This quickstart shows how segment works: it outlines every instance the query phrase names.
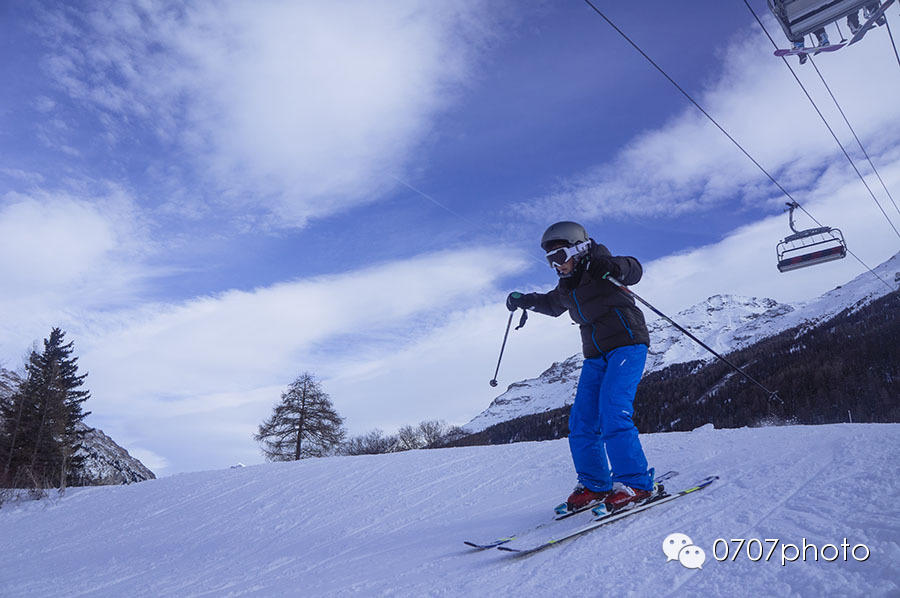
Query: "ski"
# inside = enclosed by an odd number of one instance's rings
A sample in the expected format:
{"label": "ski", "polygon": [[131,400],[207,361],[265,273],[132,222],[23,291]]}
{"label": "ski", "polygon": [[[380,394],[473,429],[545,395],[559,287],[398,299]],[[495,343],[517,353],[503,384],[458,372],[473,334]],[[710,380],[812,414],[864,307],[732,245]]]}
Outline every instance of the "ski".
{"label": "ski", "polygon": [[[484,542],[464,541],[464,544],[476,549],[483,550],[497,547],[510,542],[520,537],[552,524],[556,521],[560,521],[590,510],[592,510],[598,507],[598,503],[594,502],[574,511],[559,510],[565,508],[565,504],[560,505],[555,508],[557,515],[553,520],[543,522],[525,531],[515,535],[511,535],[507,537],[500,537],[488,542]],[[678,475],[678,471],[670,470],[654,478],[655,483],[660,483],[670,479]]]}
{"label": "ski", "polygon": [[517,538],[516,536],[512,536],[507,538],[499,538],[491,542],[485,543],[480,543],[469,541],[464,541],[464,544],[477,549],[483,550],[497,547],[503,544],[511,541]]}
{"label": "ski", "polygon": [[567,533],[530,546],[521,547],[507,546],[506,544],[515,538],[494,546],[500,550],[511,552],[520,555],[531,554],[588,532],[627,517],[703,489],[717,480],[719,476],[711,476],[702,480],[693,486],[672,494],[657,495],[636,506],[608,514],[604,514],[585,526],[578,528]]}

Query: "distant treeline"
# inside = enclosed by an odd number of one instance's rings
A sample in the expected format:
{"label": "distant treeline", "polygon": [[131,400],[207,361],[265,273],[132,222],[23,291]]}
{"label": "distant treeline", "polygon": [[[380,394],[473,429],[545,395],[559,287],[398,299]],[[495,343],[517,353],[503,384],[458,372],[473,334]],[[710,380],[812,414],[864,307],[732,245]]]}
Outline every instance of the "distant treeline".
{"label": "distant treeline", "polygon": [[[704,364],[699,361],[679,364],[645,375],[638,388],[635,401],[635,423],[641,433],[690,430],[710,422],[719,429],[780,423],[819,424],[846,422],[900,422],[900,293],[895,291],[856,311],[848,309],[825,323],[810,329],[794,328],[730,354],[726,357],[779,395],[773,399],[718,360]],[[569,406],[517,418],[453,441],[450,446],[493,444],[562,438],[568,435]]]}

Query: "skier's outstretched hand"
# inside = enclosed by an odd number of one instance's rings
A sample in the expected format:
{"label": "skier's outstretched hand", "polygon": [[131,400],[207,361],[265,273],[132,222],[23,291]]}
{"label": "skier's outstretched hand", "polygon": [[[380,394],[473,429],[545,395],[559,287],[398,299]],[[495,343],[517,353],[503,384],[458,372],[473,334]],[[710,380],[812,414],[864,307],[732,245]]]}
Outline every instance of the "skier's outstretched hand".
{"label": "skier's outstretched hand", "polygon": [[508,295],[506,302],[507,309],[512,312],[519,308],[525,309],[532,306],[532,304],[527,295],[517,291],[514,291]]}

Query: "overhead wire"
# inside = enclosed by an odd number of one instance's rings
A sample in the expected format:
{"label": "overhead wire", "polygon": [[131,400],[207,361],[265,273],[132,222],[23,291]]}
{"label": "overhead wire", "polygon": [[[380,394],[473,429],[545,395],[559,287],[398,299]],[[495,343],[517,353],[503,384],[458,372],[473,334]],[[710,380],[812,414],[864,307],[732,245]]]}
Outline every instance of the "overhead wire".
{"label": "overhead wire", "polygon": [[887,15],[885,13],[885,24],[898,64],[900,67],[900,53],[898,53],[898,49],[893,37],[889,22],[887,19]]}
{"label": "overhead wire", "polygon": [[850,123],[845,113],[832,92],[830,87],[825,80],[814,61],[811,58],[810,61],[820,78],[825,88],[831,97],[848,127],[853,135],[866,159],[882,186],[886,194],[891,201],[898,213],[900,213],[900,209],[886,185],[868,153],[865,149],[856,132]]}
{"label": "overhead wire", "polygon": [[[639,53],[679,91],[731,141],[767,178],[818,225],[823,227],[791,194],[725,129],[685,90],[635,42],[612,21],[590,0],[583,1]],[[885,281],[857,255],[848,249],[849,253],[864,267],[887,286],[893,290],[892,286]]]}
{"label": "overhead wire", "polygon": [[[884,209],[846,149],[798,76],[785,57],[780,57],[785,64],[841,150],[855,172],[899,239],[900,233]],[[867,158],[868,155],[841,107],[815,63],[811,54],[809,59],[832,98]],[[777,45],[756,12],[747,0],[742,0],[774,47],[778,49]],[[885,185],[884,188],[893,203],[893,198]],[[877,170],[869,158],[869,163],[878,175]],[[880,174],[878,177],[881,181]]]}
{"label": "overhead wire", "polygon": [[[600,16],[654,67],[705,116],[764,174],[792,201],[796,201],[790,193],[725,129],[685,90],[629,37],[589,0],[583,0]],[[815,221],[811,214],[806,213]],[[807,211],[801,207],[804,212]]]}

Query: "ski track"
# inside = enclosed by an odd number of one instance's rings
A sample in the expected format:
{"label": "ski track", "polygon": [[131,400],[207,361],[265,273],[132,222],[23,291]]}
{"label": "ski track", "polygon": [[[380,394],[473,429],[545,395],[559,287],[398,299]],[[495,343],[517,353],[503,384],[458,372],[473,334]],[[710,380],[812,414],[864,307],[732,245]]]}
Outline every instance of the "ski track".
{"label": "ski track", "polygon": [[[899,485],[895,454],[900,443],[900,424],[841,425],[722,430],[705,426],[694,431],[642,436],[648,459],[658,471],[680,471],[667,485],[675,492],[713,474],[721,477],[708,488],[532,555],[518,556],[495,550],[475,551],[461,543],[516,533],[552,519],[552,510],[569,492],[575,481],[565,440],[313,460],[180,475],[123,487],[72,489],[60,499],[3,505],[0,515],[0,596],[361,596],[606,595],[800,595],[899,596],[900,509],[893,503]],[[717,538],[775,538],[799,545],[804,537],[814,544],[866,543],[872,554],[866,562],[794,562],[781,566],[779,551],[771,562],[753,562],[745,556],[719,563],[713,556],[713,541]],[[662,540],[671,532],[687,533],[708,555],[702,570],[690,570],[662,555]],[[536,531],[555,535],[563,522]]]}

